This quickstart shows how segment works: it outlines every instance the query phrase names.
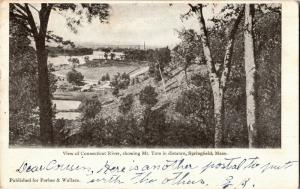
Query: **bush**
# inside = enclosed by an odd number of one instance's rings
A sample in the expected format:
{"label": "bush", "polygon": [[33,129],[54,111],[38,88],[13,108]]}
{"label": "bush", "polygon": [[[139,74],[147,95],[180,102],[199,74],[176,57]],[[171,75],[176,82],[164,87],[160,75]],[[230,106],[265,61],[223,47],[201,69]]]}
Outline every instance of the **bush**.
{"label": "bush", "polygon": [[180,140],[187,145],[201,144],[201,146],[215,143],[214,142],[214,135],[213,137],[214,129],[213,104],[211,90],[210,92],[209,88],[202,87],[195,89],[188,90],[183,92],[176,102],[175,111],[178,112],[185,117],[189,121],[186,123],[181,125],[181,128],[173,129],[180,132]]}
{"label": "bush", "polygon": [[139,94],[139,99],[142,105],[144,105],[144,104],[150,107],[154,106],[158,101],[156,98],[157,98],[158,94],[155,90],[155,88],[150,85],[146,86]]}
{"label": "bush", "polygon": [[119,93],[119,89],[115,87],[113,90],[112,94],[117,97]]}
{"label": "bush", "polygon": [[70,129],[66,127],[67,125],[67,121],[64,119],[63,118],[55,120],[53,130],[53,140],[55,145],[65,145],[67,140],[70,133]]}
{"label": "bush", "polygon": [[133,102],[133,95],[131,94],[129,94],[125,97],[121,98],[121,105],[119,107],[119,112],[121,112],[123,114],[127,114],[130,110],[132,106]]}
{"label": "bush", "polygon": [[84,120],[81,125],[79,133],[76,134],[71,137],[69,137],[67,142],[69,145],[84,146],[96,146],[100,147],[107,146],[127,146],[138,145],[142,144],[143,133],[136,121],[132,116],[119,116],[115,121],[108,119],[104,120],[104,119],[98,117],[94,119]]}
{"label": "bush", "polygon": [[97,114],[101,111],[102,105],[101,107],[101,103],[96,96],[91,98],[85,98],[80,105],[79,109],[82,113],[81,114],[83,120],[90,119],[91,119],[95,118]]}
{"label": "bush", "polygon": [[150,63],[149,66],[149,75],[155,79],[155,81],[159,81],[162,80],[159,70],[159,66],[154,63]]}
{"label": "bush", "polygon": [[80,62],[78,58],[69,58],[68,61],[73,64],[72,65],[74,68],[77,64],[78,66]]}
{"label": "bush", "polygon": [[82,123],[80,127],[80,131],[72,136],[68,138],[67,144],[71,145],[80,146],[103,146],[108,143],[106,141],[110,139],[110,135],[109,133],[105,133],[106,125],[108,126],[108,124],[105,124],[104,120],[100,118],[94,118],[96,119],[92,119],[82,120]]}
{"label": "bush", "polygon": [[67,81],[70,83],[77,85],[84,85],[83,78],[84,80],[84,76],[79,72],[74,69],[73,69],[67,73]]}
{"label": "bush", "polygon": [[164,113],[164,112],[158,110],[154,111],[150,110],[152,109],[147,108],[144,112],[143,118],[141,123],[140,126],[144,130],[143,135],[143,145],[149,146],[161,146],[166,144],[167,142],[168,130],[170,130],[168,126],[169,126],[166,122],[166,117]]}
{"label": "bush", "polygon": [[119,90],[121,89],[125,89],[129,86],[130,82],[130,78],[129,75],[124,72],[122,75],[119,72],[116,76],[115,74],[114,76],[110,83],[110,84],[113,88],[114,86],[113,95],[117,96],[119,94]]}
{"label": "bush", "polygon": [[130,78],[129,74],[128,74],[124,72],[121,76],[121,79],[124,80],[130,80]]}

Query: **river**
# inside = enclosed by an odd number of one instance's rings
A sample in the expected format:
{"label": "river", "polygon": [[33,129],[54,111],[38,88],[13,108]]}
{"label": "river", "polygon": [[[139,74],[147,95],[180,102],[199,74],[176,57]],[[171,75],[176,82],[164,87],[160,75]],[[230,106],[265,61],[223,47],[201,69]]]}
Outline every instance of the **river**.
{"label": "river", "polygon": [[56,115],[56,119],[62,118],[70,120],[74,120],[80,117],[80,112],[77,111],[77,110],[81,103],[81,101],[69,100],[55,100],[51,101],[56,105],[56,111],[58,112]]}

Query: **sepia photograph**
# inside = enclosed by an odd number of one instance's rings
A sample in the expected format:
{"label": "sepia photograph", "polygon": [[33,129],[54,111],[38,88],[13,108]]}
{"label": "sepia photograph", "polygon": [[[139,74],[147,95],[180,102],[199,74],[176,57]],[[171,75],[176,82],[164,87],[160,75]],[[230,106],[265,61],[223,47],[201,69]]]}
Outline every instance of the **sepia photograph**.
{"label": "sepia photograph", "polygon": [[281,4],[270,3],[262,4],[198,3],[192,2],[127,3],[108,2],[100,3],[9,3],[9,61],[9,148],[21,148],[56,147],[63,148],[86,147],[104,148],[108,147],[151,148],[281,148],[281,71],[282,35]]}

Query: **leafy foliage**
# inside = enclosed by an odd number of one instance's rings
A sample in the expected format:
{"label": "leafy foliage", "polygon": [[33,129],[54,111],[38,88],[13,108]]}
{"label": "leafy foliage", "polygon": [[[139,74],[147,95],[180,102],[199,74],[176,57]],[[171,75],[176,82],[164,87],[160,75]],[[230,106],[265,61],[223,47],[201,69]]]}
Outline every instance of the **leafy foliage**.
{"label": "leafy foliage", "polygon": [[67,81],[70,83],[77,85],[81,85],[85,84],[83,82],[84,76],[79,72],[74,69],[73,69],[67,73]]}
{"label": "leafy foliage", "polygon": [[[185,91],[183,91],[181,96],[177,99],[175,110],[185,116],[189,116],[193,119],[194,119],[201,124],[206,127],[212,127],[213,123],[213,115],[212,92],[209,83],[209,81],[198,75],[192,77],[193,84],[194,83],[196,83],[198,79],[198,81],[197,86],[198,84],[198,89],[192,89]],[[200,77],[201,79],[198,78]]]}
{"label": "leafy foliage", "polygon": [[115,75],[114,76],[110,83],[111,86],[114,87],[113,95],[117,96],[119,92],[120,89],[125,89],[129,86],[130,82],[130,78],[129,75],[124,72],[122,75],[119,73]]}
{"label": "leafy foliage", "polygon": [[160,48],[155,50],[153,55],[154,57],[154,61],[150,63],[149,68],[149,70],[150,76],[155,78],[157,80],[155,81],[160,81],[163,74],[165,74],[164,69],[165,71],[165,67],[169,66],[169,65],[171,61],[171,52],[169,48],[167,47],[163,48]]}
{"label": "leafy foliage", "polygon": [[[9,130],[10,144],[39,144],[39,129],[38,122],[39,124],[38,115],[39,111],[38,106],[38,86],[37,88],[38,78],[37,65],[35,51],[30,45],[30,40],[23,25],[20,20],[10,19],[9,25],[10,23],[9,54],[9,105]],[[49,64],[48,66],[51,95],[56,89],[56,77],[52,73],[54,70],[53,65]]]}
{"label": "leafy foliage", "polygon": [[276,11],[271,11],[261,16],[259,11],[256,14],[256,20],[254,32],[256,40],[256,60],[258,65],[258,116],[258,143],[263,147],[277,147],[281,145],[281,15]]}
{"label": "leafy foliage", "polygon": [[[89,48],[81,48],[77,47],[71,48],[65,48],[66,45],[60,45],[57,47],[47,47],[49,57],[55,57],[60,55],[71,56],[77,56],[91,55],[93,53],[93,49]],[[84,60],[87,60],[86,57],[88,58],[90,57],[86,56],[84,58]]]}
{"label": "leafy foliage", "polygon": [[132,94],[128,94],[127,96],[121,98],[121,105],[119,106],[119,110],[122,114],[126,114],[131,110],[133,102],[134,98],[133,100],[133,96]]}
{"label": "leafy foliage", "polygon": [[110,8],[108,4],[102,4],[84,3],[80,4],[62,3],[57,3],[53,4],[52,8],[54,11],[58,11],[61,13],[69,11],[74,13],[73,17],[65,13],[64,15],[66,19],[68,28],[75,33],[78,33],[77,26],[81,26],[84,19],[86,18],[89,23],[91,23],[94,18],[98,18],[98,20],[102,23],[107,23],[108,21]]}
{"label": "leafy foliage", "polygon": [[111,53],[110,56],[111,60],[115,60],[114,59],[116,55],[115,53]]}
{"label": "leafy foliage", "polygon": [[155,90],[155,88],[150,85],[147,86],[142,90],[141,91],[139,94],[139,99],[142,105],[144,105],[144,104],[149,107],[151,107],[155,105],[158,101],[157,98],[158,94]]}
{"label": "leafy foliage", "polygon": [[78,58],[69,58],[68,60],[72,65],[73,69],[74,68],[80,64],[78,63],[80,63]]}
{"label": "leafy foliage", "polygon": [[82,103],[80,105],[79,109],[81,112],[82,121],[83,120],[94,119],[99,112],[100,112],[102,107],[101,103],[96,96],[91,98],[87,98],[83,99]]}
{"label": "leafy foliage", "polygon": [[202,48],[201,47],[201,43],[198,35],[194,30],[190,29],[188,30],[184,29],[180,31],[178,31],[178,36],[181,40],[181,41],[178,45],[174,47],[173,51],[175,57],[172,58],[178,58],[177,62],[181,63],[182,68],[183,67],[189,67],[191,64],[196,63],[196,58],[202,58],[203,56]]}

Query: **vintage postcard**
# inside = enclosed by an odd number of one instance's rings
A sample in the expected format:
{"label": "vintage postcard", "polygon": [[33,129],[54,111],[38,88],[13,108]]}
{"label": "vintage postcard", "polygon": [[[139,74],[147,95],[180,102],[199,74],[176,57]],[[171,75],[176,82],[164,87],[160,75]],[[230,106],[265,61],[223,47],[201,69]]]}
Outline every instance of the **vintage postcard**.
{"label": "vintage postcard", "polygon": [[298,113],[299,65],[299,6],[297,1],[106,1],[82,1],[78,0],[58,1],[19,1],[1,0],[0,5],[0,157],[0,189],[27,188],[176,188],[227,189],[299,189],[299,117]]}

